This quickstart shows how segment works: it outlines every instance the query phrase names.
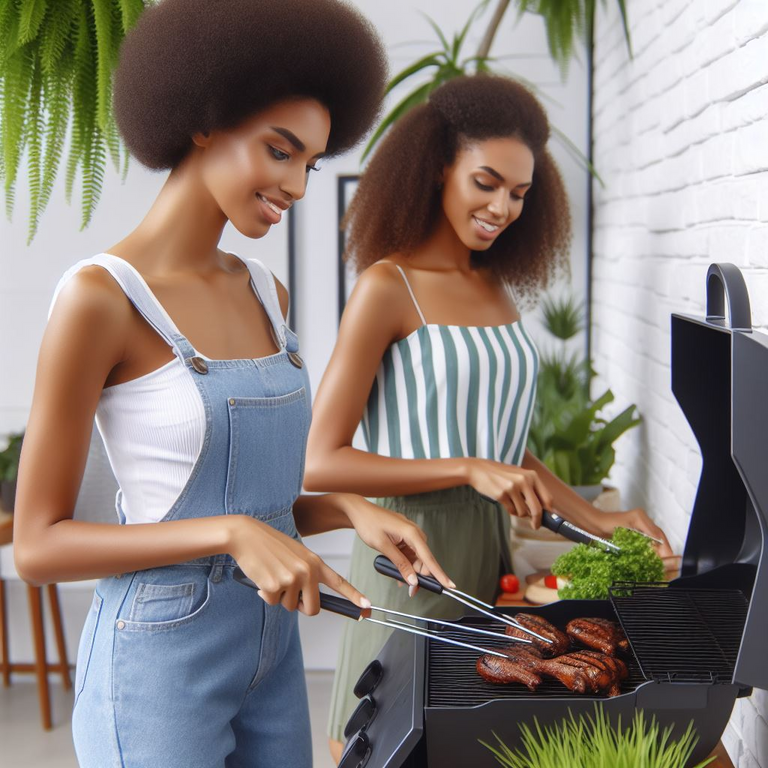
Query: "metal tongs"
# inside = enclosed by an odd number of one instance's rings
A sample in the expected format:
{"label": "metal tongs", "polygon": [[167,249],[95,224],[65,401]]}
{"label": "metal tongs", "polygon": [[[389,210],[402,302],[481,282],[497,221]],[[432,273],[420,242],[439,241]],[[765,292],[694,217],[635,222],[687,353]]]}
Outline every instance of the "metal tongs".
{"label": "metal tongs", "polygon": [[[365,621],[400,630],[448,644],[471,649],[483,653],[508,658],[507,654],[495,649],[486,648],[447,637],[441,634],[393,619],[383,620],[372,618],[370,613],[375,612],[407,618],[416,621],[443,625],[458,631],[493,637],[498,640],[528,644],[532,642],[526,639],[507,636],[500,633],[432,618],[413,615],[374,606],[364,609],[343,598],[320,592],[320,604],[323,609],[360,621]],[[256,589],[260,588],[237,566],[233,574],[235,580],[244,585]],[[381,558],[394,568],[393,564],[386,558]],[[418,577],[423,580],[428,577]]]}
{"label": "metal tongs", "polygon": [[[617,554],[621,552],[621,548],[612,542],[588,532],[568,521],[558,515],[547,510],[543,510],[541,525],[542,526],[572,541],[589,545],[592,544],[605,551],[613,554]],[[652,538],[645,534],[641,534],[648,538]]]}
{"label": "metal tongs", "polygon": [[[551,640],[522,625],[514,619],[497,612],[493,606],[459,590],[443,587],[435,578],[417,574],[419,587],[431,592],[445,595],[482,614],[496,621],[513,627],[546,643],[553,643]],[[403,576],[392,562],[386,556],[380,555],[375,558],[374,567],[377,572],[405,583]],[[528,643],[528,640],[509,636],[509,639]],[[461,625],[451,625],[461,629],[470,629]],[[434,618],[428,620],[434,622]],[[495,632],[491,634],[498,636]]]}

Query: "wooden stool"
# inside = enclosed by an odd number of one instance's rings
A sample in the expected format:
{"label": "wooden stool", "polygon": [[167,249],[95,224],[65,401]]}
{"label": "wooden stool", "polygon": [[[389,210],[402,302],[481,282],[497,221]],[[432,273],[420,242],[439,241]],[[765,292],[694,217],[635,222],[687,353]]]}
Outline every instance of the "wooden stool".
{"label": "wooden stool", "polygon": [[[0,666],[4,687],[10,686],[10,673],[36,673],[42,725],[45,730],[51,730],[52,724],[48,677],[49,672],[61,673],[64,690],[70,690],[72,686],[63,630],[57,586],[51,583],[45,587],[48,594],[59,660],[59,664],[49,664],[46,657],[43,605],[43,588],[27,585],[27,589],[35,654],[35,664],[10,663],[8,651],[7,612],[4,580],[0,576]],[[0,546],[12,543],[12,516],[0,509]]]}

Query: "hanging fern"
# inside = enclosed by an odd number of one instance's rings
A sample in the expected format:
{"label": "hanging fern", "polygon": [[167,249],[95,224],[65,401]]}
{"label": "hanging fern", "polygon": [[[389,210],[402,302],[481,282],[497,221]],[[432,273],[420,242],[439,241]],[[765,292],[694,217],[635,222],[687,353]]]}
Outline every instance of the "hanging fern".
{"label": "hanging fern", "polygon": [[122,39],[151,0],[0,0],[0,179],[4,188],[6,211],[9,219],[13,211],[16,183],[22,158],[26,155],[30,197],[29,230],[28,243],[34,238],[42,215],[49,201],[62,158],[67,132],[71,130],[69,154],[66,165],[66,195],[68,203],[79,174],[81,181],[81,229],[89,224],[100,196],[108,156],[123,175],[127,169],[128,154],[119,141],[111,104],[112,77]]}

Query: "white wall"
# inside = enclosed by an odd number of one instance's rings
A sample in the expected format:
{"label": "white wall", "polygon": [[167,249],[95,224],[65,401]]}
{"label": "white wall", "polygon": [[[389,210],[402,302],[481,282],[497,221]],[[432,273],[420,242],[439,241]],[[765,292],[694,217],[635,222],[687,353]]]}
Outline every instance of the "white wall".
{"label": "white wall", "polygon": [[[623,440],[613,478],[629,503],[644,506],[661,521],[676,550],[682,550],[701,466],[697,445],[669,387],[670,312],[704,313],[704,279],[710,262],[729,261],[741,266],[751,295],[754,326],[768,326],[768,33],[768,4],[763,0],[633,0],[628,6],[635,57],[629,62],[615,3],[598,16],[595,68],[594,136],[596,161],[608,187],[596,188],[593,302],[593,347],[596,367],[621,401],[637,402],[645,422]],[[768,693],[757,690],[751,698],[739,700],[724,741],[734,764],[741,767],[768,766]]]}
{"label": "white wall", "polygon": [[[27,202],[23,177],[19,185],[14,222],[0,222],[0,435],[23,428],[29,412],[37,351],[44,328],[48,304],[58,278],[71,263],[111,246],[136,225],[163,182],[163,174],[150,173],[134,163],[124,186],[110,169],[93,224],[81,234],[77,208],[64,205],[62,184],[57,189],[33,245],[25,246]],[[337,323],[336,270],[337,250],[336,175],[358,173],[360,152],[326,163],[321,173],[313,175],[307,197],[297,206],[298,288],[292,300],[298,303],[298,330],[315,389],[334,345]],[[586,73],[578,62],[573,64],[566,84],[548,57],[543,25],[537,17],[528,15],[515,27],[515,14],[511,9],[493,45],[494,56],[514,56],[501,64],[540,87],[553,123],[586,153]],[[357,4],[378,28],[390,53],[392,73],[437,47],[433,32],[419,12],[427,13],[448,33],[461,28],[475,3],[438,0],[357,0]],[[561,166],[573,205],[575,232],[572,263],[573,279],[579,295],[584,296],[586,254],[586,174],[556,142],[551,147]],[[285,231],[276,230],[260,243],[248,242],[229,228],[222,246],[263,259],[284,280]],[[313,640],[305,642],[305,658],[309,667],[329,667],[335,663],[335,642],[342,622],[336,618],[324,615],[312,621]],[[15,660],[31,658],[22,585],[10,585],[12,617],[12,653]],[[71,651],[90,600],[83,585],[67,585],[63,599]],[[345,532],[316,537],[308,542],[336,568],[346,572],[351,535]],[[14,578],[10,549],[0,552],[0,572]],[[484,27],[482,21],[466,44],[466,55],[474,54]],[[103,519],[111,519],[111,507],[103,512]]]}

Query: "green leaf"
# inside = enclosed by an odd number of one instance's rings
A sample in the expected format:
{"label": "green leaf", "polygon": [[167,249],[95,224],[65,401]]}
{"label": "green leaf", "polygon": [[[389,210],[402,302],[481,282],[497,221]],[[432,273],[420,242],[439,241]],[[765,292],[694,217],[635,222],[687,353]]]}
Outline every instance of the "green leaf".
{"label": "green leaf", "polygon": [[119,0],[122,23],[122,28],[124,33],[130,31],[140,16],[145,4],[143,0]]}
{"label": "green leaf", "polygon": [[97,120],[101,132],[106,132],[111,118],[112,71],[116,61],[117,48],[113,43],[113,25],[112,3],[105,0],[92,0],[92,4],[95,34],[95,43],[97,66],[96,94],[97,98]]}
{"label": "green leaf", "polygon": [[489,0],[482,0],[475,8],[470,15],[462,30],[458,34],[454,36],[453,45],[451,51],[451,60],[456,63],[461,49],[471,26],[478,17],[488,6]]}
{"label": "green leaf", "polygon": [[426,13],[420,12],[423,17],[425,18],[437,35],[442,45],[445,52],[449,54],[451,47],[448,42],[447,39],[442,31],[435,21],[428,15]]}
{"label": "green leaf", "polygon": [[420,71],[430,66],[440,66],[440,52],[436,52],[427,55],[417,61],[396,75],[387,85],[385,93],[391,92],[395,87],[408,78]]}
{"label": "green leaf", "polygon": [[37,35],[47,10],[46,4],[46,0],[24,0],[21,6],[19,22],[18,38],[19,44],[23,45],[33,40]]}
{"label": "green leaf", "polygon": [[594,178],[598,181],[601,187],[605,188],[605,184],[598,172],[596,168],[574,143],[561,131],[555,125],[550,125],[553,136],[562,143],[564,147],[576,161],[580,165],[586,169],[590,174]]}
{"label": "green leaf", "polygon": [[48,73],[45,84],[45,99],[48,109],[48,117],[45,132],[45,158],[43,166],[39,203],[40,215],[45,210],[51,195],[64,146],[69,119],[69,103],[68,96],[71,78],[66,78],[62,83]]}
{"label": "green leaf", "polygon": [[611,445],[622,435],[628,430],[641,423],[641,419],[635,416],[637,409],[635,405],[630,405],[612,420],[605,425],[598,433],[599,446]]}
{"label": "green leaf", "polygon": [[400,101],[382,121],[369,141],[362,155],[361,162],[364,161],[379,139],[389,127],[414,106],[425,101],[430,93],[436,86],[434,80],[420,86]]}
{"label": "green leaf", "polygon": [[30,192],[30,216],[27,242],[30,243],[36,231],[41,211],[40,204],[43,157],[42,148],[44,125],[44,106],[42,102],[43,86],[43,75],[38,61],[35,67],[30,91],[27,121],[28,133],[27,137],[28,159],[28,180]]}

